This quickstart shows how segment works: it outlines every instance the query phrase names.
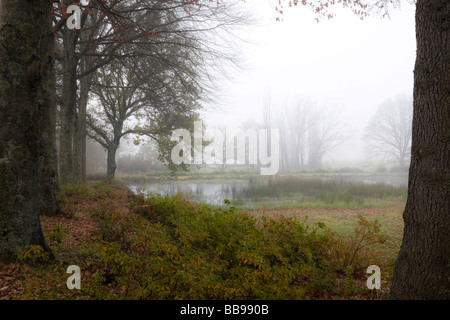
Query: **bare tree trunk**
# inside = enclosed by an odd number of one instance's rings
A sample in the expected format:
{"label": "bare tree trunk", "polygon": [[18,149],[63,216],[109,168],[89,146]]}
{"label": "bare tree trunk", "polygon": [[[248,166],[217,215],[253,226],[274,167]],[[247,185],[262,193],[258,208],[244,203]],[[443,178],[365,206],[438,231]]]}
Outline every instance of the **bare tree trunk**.
{"label": "bare tree trunk", "polygon": [[303,146],[301,146],[299,147],[300,151],[300,170],[304,170],[305,166],[305,158],[304,160],[305,156],[305,147]]}
{"label": "bare tree trunk", "polygon": [[38,97],[41,90],[44,70],[54,68],[50,64],[52,59],[41,59],[49,54],[41,50],[48,48],[45,42],[51,38],[47,36],[51,31],[51,11],[52,1],[48,0],[1,0],[0,5],[0,58],[4,63],[0,64],[0,262],[9,262],[15,259],[19,251],[30,245],[40,246],[45,250],[49,251],[41,228],[39,216],[39,152],[40,122]]}
{"label": "bare tree trunk", "polygon": [[61,213],[57,195],[59,188],[57,165],[56,138],[56,106],[55,95],[56,91],[55,84],[55,72],[54,68],[49,66],[54,66],[54,59],[55,39],[53,33],[48,33],[41,43],[44,62],[47,67],[43,69],[42,84],[39,93],[38,100],[40,132],[39,162],[40,212],[41,215],[55,216]]}
{"label": "bare tree trunk", "polygon": [[402,153],[400,156],[399,163],[401,171],[403,172],[406,166],[406,163],[405,158],[406,158]]}
{"label": "bare tree trunk", "polygon": [[396,263],[391,291],[391,299],[450,299],[450,126],[450,2],[446,0],[418,0],[416,10],[416,23],[417,55],[414,74],[414,106],[411,163],[409,174],[408,199],[403,216],[405,225],[402,244]]}
{"label": "bare tree trunk", "polygon": [[64,39],[63,66],[63,81],[61,115],[60,151],[60,177],[62,183],[75,182],[74,169],[74,140],[76,120],[76,94],[77,83],[76,74],[77,61],[75,49],[75,45],[76,37],[75,30],[63,29]]}
{"label": "bare tree trunk", "polygon": [[107,162],[107,177],[106,177],[108,181],[113,180],[114,180],[117,167],[116,162],[116,155],[119,144],[118,142],[112,142],[108,149]]}
{"label": "bare tree trunk", "polygon": [[86,114],[89,97],[88,98],[93,72],[80,79],[80,96],[78,104],[79,108],[74,145],[74,150],[75,180],[81,182],[85,182],[87,178],[86,175],[86,140],[87,136],[86,125]]}
{"label": "bare tree trunk", "polygon": [[[319,130],[316,123],[312,123],[310,127],[308,134],[309,143],[308,162],[308,167],[310,170],[314,170],[320,168],[321,164],[321,147],[320,142],[321,144]],[[316,118],[311,120],[312,121],[316,121],[317,123],[318,119]]]}

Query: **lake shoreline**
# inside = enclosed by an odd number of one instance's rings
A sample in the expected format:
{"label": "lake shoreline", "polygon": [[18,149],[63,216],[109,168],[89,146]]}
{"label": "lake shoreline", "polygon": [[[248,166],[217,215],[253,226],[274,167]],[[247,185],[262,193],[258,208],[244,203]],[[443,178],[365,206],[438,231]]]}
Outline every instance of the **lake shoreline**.
{"label": "lake shoreline", "polygon": [[[379,181],[386,177],[396,178],[397,179],[407,181],[408,177],[408,173],[373,173],[369,172],[359,173],[321,172],[293,172],[281,173],[271,176],[262,176],[256,173],[249,173],[235,172],[216,174],[218,173],[186,173],[175,175],[165,172],[155,172],[144,174],[133,175],[117,174],[116,179],[125,183],[132,182],[150,182],[173,181],[181,181],[224,180],[245,180],[267,178],[294,177],[317,178],[335,178],[340,177],[344,178],[355,177],[362,177],[371,178]],[[104,179],[102,175],[89,176],[89,180],[99,180]]]}
{"label": "lake shoreline", "polygon": [[366,208],[379,207],[404,204],[407,188],[407,175],[387,175],[361,174],[357,175],[347,174],[287,174],[268,177],[255,176],[247,177],[235,175],[231,177],[226,177],[222,175],[209,175],[210,179],[186,177],[170,180],[155,180],[149,179],[137,181],[124,179],[119,180],[136,194],[141,193],[149,193],[172,196],[179,193],[197,202],[214,206],[223,206],[225,200],[229,200],[233,206],[249,210],[262,208],[262,206],[274,208],[292,208],[317,207],[324,208],[328,207],[335,208]]}

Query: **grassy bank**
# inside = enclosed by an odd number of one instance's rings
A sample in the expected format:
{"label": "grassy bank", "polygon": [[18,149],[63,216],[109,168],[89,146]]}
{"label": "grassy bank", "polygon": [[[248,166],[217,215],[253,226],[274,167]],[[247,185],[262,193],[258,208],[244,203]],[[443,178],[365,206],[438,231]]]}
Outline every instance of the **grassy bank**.
{"label": "grassy bank", "polygon": [[[181,171],[174,173],[170,171],[154,171],[146,173],[136,174],[130,174],[118,172],[115,179],[126,182],[136,182],[145,183],[149,181],[168,181],[191,180],[212,180],[223,179],[227,180],[240,179],[255,179],[262,178],[258,169],[253,172],[246,170],[214,170],[209,172],[201,171]],[[331,170],[319,169],[310,171],[284,172],[277,173],[276,177],[313,178],[335,179],[337,177],[349,177],[358,176],[377,181],[381,178],[390,177],[397,179],[406,179],[408,174],[402,173],[374,173],[364,172],[355,168],[343,168]],[[89,179],[99,181],[105,179],[106,173],[89,174]]]}
{"label": "grassy bank", "polygon": [[[0,267],[0,299],[15,299],[369,299],[386,297],[392,265],[387,256],[391,257],[392,253],[383,234],[384,228],[375,218],[354,213],[347,222],[334,220],[336,215],[324,224],[319,217],[296,216],[266,211],[256,212],[240,210],[229,204],[223,208],[216,208],[192,202],[179,196],[162,198],[157,196],[142,197],[134,195],[121,184],[97,182],[84,185],[65,186],[60,195],[64,217],[42,217],[44,232],[56,258],[52,261],[38,248],[31,247],[24,251],[17,263]],[[367,265],[378,264],[383,272],[382,291],[370,291],[365,287]],[[78,265],[82,272],[82,290],[68,290],[66,286],[68,265]],[[349,224],[344,228],[335,228],[341,224]],[[320,218],[328,217],[325,210]]]}
{"label": "grassy bank", "polygon": [[[331,180],[326,177],[282,176],[278,176],[273,178],[250,180],[248,187],[241,191],[232,203],[238,206],[246,201],[251,201],[252,203],[263,204],[268,208],[342,208],[351,208],[358,209],[399,205],[406,203],[407,190],[407,186],[395,186],[381,183],[369,184],[358,182],[345,181],[341,179]],[[249,207],[250,210],[255,208]]]}

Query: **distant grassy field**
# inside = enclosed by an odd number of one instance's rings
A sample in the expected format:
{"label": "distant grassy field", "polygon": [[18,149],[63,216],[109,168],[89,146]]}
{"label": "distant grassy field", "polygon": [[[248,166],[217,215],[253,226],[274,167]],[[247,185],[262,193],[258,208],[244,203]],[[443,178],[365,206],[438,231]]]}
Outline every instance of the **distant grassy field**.
{"label": "distant grassy field", "polygon": [[402,214],[404,209],[404,205],[389,206],[372,208],[316,208],[312,207],[308,208],[280,208],[272,209],[268,208],[260,209],[252,208],[249,213],[256,216],[267,216],[274,217],[278,216],[289,217],[294,217],[303,220],[312,225],[318,222],[322,222],[331,230],[343,236],[350,236],[358,223],[358,216],[362,216],[369,221],[377,221],[380,226],[381,233],[387,236],[387,240],[382,249],[386,262],[395,258],[398,252],[401,243],[403,231],[403,223]]}
{"label": "distant grassy field", "polygon": [[320,209],[356,209],[379,208],[402,205],[405,203],[405,200],[400,198],[394,198],[378,199],[368,198],[357,201],[350,202],[336,201],[332,203],[316,200],[303,200],[293,201],[292,199],[286,198],[275,202],[269,198],[261,198],[258,202],[248,206],[243,206],[244,201],[240,200],[232,201],[233,205],[240,209],[249,211],[260,210],[263,206],[267,209],[307,209],[311,208]]}

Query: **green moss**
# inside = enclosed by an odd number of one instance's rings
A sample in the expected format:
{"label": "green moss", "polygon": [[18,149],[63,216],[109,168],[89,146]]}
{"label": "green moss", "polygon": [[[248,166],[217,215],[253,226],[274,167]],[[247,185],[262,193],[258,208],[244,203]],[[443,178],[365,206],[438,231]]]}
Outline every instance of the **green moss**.
{"label": "green moss", "polygon": [[28,160],[29,157],[29,153],[27,149],[22,146],[18,146],[13,148],[9,151],[9,158],[13,160],[16,163],[20,165],[21,165]]}
{"label": "green moss", "polygon": [[0,92],[5,92],[10,89],[11,85],[9,84],[10,83],[4,80],[0,80]]}

